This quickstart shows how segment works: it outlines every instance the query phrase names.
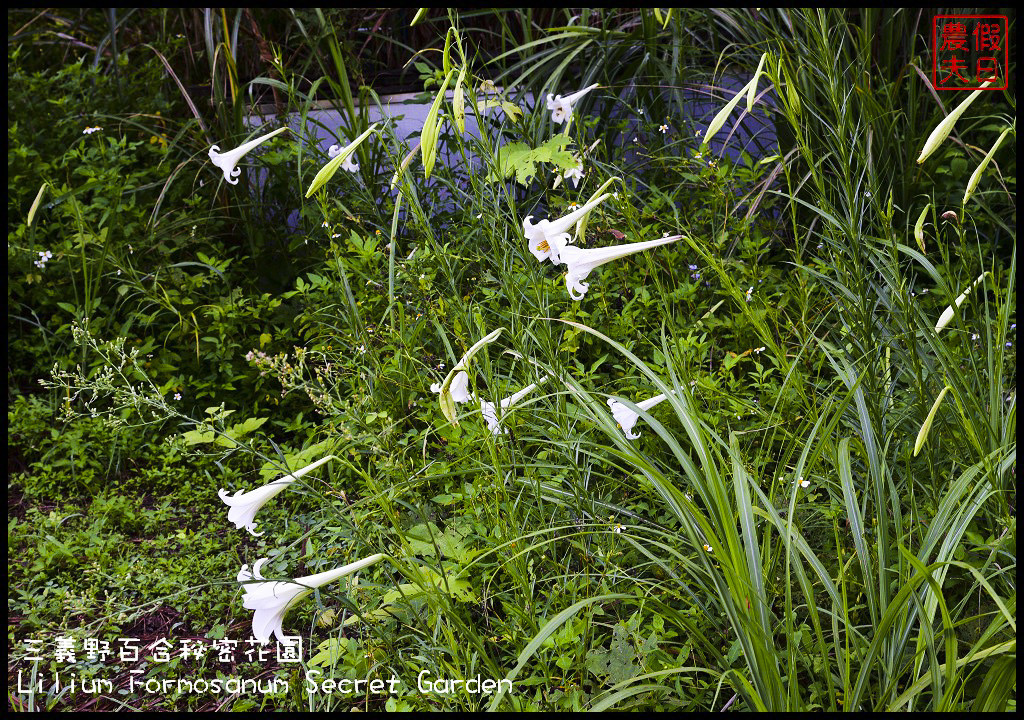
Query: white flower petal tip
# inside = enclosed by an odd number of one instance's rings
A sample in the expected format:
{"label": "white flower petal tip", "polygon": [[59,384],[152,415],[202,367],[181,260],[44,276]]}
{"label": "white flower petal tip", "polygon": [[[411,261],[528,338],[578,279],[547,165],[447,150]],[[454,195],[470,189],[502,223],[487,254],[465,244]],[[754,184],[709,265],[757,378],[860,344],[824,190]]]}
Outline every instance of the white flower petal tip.
{"label": "white flower petal tip", "polygon": [[281,133],[290,129],[286,126],[261,136],[234,149],[221,153],[218,145],[213,145],[208,152],[211,162],[222,170],[226,181],[230,184],[236,185],[241,171],[237,166],[242,157],[260,144]]}
{"label": "white flower petal tip", "polygon": [[562,124],[571,118],[573,104],[589,92],[598,87],[598,84],[594,84],[566,97],[559,95],[553,95],[549,93],[547,97],[547,108],[552,114],[552,121],[556,124]]}
{"label": "white flower petal tip", "polygon": [[532,223],[532,215],[526,217],[523,221],[523,230],[529,246],[530,251],[538,261],[550,260],[555,265],[561,264],[560,249],[569,243],[571,238],[569,231],[571,227],[607,198],[615,196],[610,193],[605,193],[563,217],[553,220],[542,220],[536,224]]}
{"label": "white flower petal tip", "polygon": [[[626,437],[631,440],[639,438],[641,433],[633,433],[633,429],[640,415],[615,398],[609,398],[607,402],[614,418]],[[637,407],[646,412],[668,397],[663,393],[649,399],[636,404]]]}
{"label": "white flower petal tip", "polygon": [[243,607],[254,611],[252,630],[253,637],[264,643],[269,641],[271,634],[275,634],[281,643],[288,644],[283,628],[284,617],[291,607],[317,588],[354,573],[383,559],[384,554],[377,554],[332,570],[296,579],[292,581],[266,581],[260,573],[260,567],[268,558],[259,559],[250,574],[247,564],[243,566],[237,577],[239,582],[247,583],[244,586]]}
{"label": "white flower petal tip", "polygon": [[[359,169],[359,165],[354,162],[352,154],[342,160],[341,169],[351,172],[357,172]],[[332,159],[338,156],[342,152],[343,148],[339,145],[331,145],[328,150],[328,156]]]}
{"label": "white flower petal tip", "polygon": [[591,271],[601,265],[629,255],[673,242],[683,238],[682,234],[654,240],[630,243],[603,248],[583,249],[570,245],[566,245],[560,249],[562,261],[568,268],[566,279],[567,289],[573,300],[580,301],[589,289],[589,284],[585,282]]}
{"label": "white flower petal tip", "polygon": [[310,197],[327,183],[336,173],[339,168],[343,166],[349,169],[355,164],[344,165],[362,142],[375,131],[379,123],[375,122],[368,127],[364,132],[349,144],[337,151],[333,157],[322,167],[314,177],[305,194],[306,199]]}
{"label": "white flower petal tip", "polygon": [[254,537],[264,534],[255,530],[256,523],[254,518],[257,513],[266,503],[284,490],[291,483],[334,458],[331,454],[305,467],[254,490],[248,492],[236,491],[234,495],[229,495],[228,491],[222,488],[218,492],[220,499],[229,506],[228,520],[235,524],[236,528],[248,530]]}

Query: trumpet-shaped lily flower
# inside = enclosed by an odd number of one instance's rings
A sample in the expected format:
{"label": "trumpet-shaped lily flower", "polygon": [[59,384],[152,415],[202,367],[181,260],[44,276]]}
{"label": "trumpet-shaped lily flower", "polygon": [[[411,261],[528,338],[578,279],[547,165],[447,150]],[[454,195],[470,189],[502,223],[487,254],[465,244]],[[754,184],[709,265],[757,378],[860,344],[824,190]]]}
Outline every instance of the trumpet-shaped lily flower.
{"label": "trumpet-shaped lily flower", "polygon": [[948,306],[941,315],[935,327],[935,332],[938,333],[953,319],[955,312],[967,298],[973,290],[989,273],[987,271],[983,273],[955,299],[954,305]]}
{"label": "trumpet-shaped lily flower", "polygon": [[[609,398],[607,402],[610,408],[614,418],[627,438],[632,440],[640,437],[640,433],[633,433],[633,428],[639,418],[639,414],[629,408],[625,404],[614,398]],[[663,393],[649,399],[636,404],[637,407],[646,412],[667,398],[666,394]]]}
{"label": "trumpet-shaped lily flower", "polygon": [[561,264],[559,249],[570,242],[569,228],[586,215],[595,207],[614,193],[605,193],[576,210],[564,216],[553,221],[545,219],[535,224],[531,222],[533,215],[527,216],[523,221],[523,231],[529,243],[529,249],[539,262],[549,258],[556,265]]}
{"label": "trumpet-shaped lily flower", "polygon": [[315,589],[358,571],[383,559],[384,554],[376,554],[332,570],[288,581],[266,581],[260,573],[261,566],[269,558],[264,558],[256,562],[251,573],[245,564],[237,575],[238,582],[246,583],[244,588],[243,607],[254,611],[252,626],[253,636],[261,642],[268,642],[272,633],[284,644],[288,644],[283,629],[283,620],[288,610]]}
{"label": "trumpet-shaped lily flower", "polygon": [[[342,161],[341,169],[351,172],[357,172],[359,169],[359,165],[353,161],[353,155],[350,155]],[[342,147],[339,145],[331,145],[328,151],[329,157],[333,159],[339,155],[342,151]]]}
{"label": "trumpet-shaped lily flower", "polygon": [[[469,349],[451,371],[437,390],[439,394],[439,402],[442,412],[448,421],[454,425],[458,426],[458,420],[455,414],[455,403],[456,399],[453,393],[453,386],[455,382],[467,367],[474,356],[485,346],[495,341],[500,336],[504,329],[502,326],[479,340]],[[468,382],[468,376],[463,380],[459,380],[463,385],[463,390],[460,396],[470,397],[465,388]]]}
{"label": "trumpet-shaped lily flower", "polygon": [[280,493],[291,483],[334,458],[332,454],[303,468],[270,483],[258,489],[247,492],[238,491],[230,497],[227,490],[221,488],[217,494],[230,508],[227,518],[240,529],[244,527],[254,536],[258,536],[264,533],[255,531],[255,515],[265,503]]}
{"label": "trumpet-shaped lily flower", "polygon": [[289,127],[282,127],[246,143],[230,151],[221,153],[218,145],[213,145],[208,152],[211,163],[222,169],[226,182],[233,185],[237,184],[241,169],[236,166],[242,157],[260,144],[281,133],[287,131]]}
{"label": "trumpet-shaped lily flower", "polygon": [[567,170],[563,173],[562,178],[567,182],[571,179],[573,182],[574,188],[578,188],[579,183],[582,179],[583,175],[583,165],[581,159],[576,166]]}
{"label": "trumpet-shaped lily flower", "polygon": [[[464,403],[472,400],[472,396],[469,392],[468,388],[469,380],[468,374],[464,371],[457,372],[450,385],[450,391],[453,401],[457,403]],[[437,393],[441,393],[442,383],[435,383],[431,385],[431,391]]]}
{"label": "trumpet-shaped lily flower", "polygon": [[378,123],[373,123],[369,128],[348,145],[340,149],[328,163],[317,172],[304,197],[309,198],[332,178],[342,164],[346,162],[364,140],[375,131]]}
{"label": "trumpet-shaped lily flower", "polygon": [[557,124],[561,124],[568,121],[572,115],[572,107],[575,102],[594,89],[598,87],[598,84],[594,84],[564,98],[560,95],[553,95],[549,93],[547,97],[547,109],[551,111],[552,120]]}
{"label": "trumpet-shaped lily flower", "polygon": [[482,400],[480,402],[481,408],[481,412],[492,434],[497,435],[507,433],[507,429],[500,428],[500,422],[496,407],[500,407],[502,416],[506,410],[535,389],[540,384],[546,381],[547,378],[543,378],[537,383],[532,384],[512,395],[502,400],[497,404]]}
{"label": "trumpet-shaped lily flower", "polygon": [[589,288],[589,283],[584,282],[592,270],[601,265],[623,257],[682,239],[682,234],[654,240],[630,243],[603,248],[585,249],[563,244],[560,249],[561,260],[567,265],[566,286],[571,297],[578,301],[582,299]]}

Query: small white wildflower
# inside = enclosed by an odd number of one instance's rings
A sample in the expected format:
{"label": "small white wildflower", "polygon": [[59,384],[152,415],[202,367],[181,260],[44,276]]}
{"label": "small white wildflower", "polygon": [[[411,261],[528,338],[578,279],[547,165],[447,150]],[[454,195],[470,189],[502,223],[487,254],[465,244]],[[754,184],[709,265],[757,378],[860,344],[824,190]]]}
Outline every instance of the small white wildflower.
{"label": "small white wildflower", "polygon": [[93,127],[88,127],[83,130],[83,134],[90,135],[103,129],[101,126],[95,126]]}
{"label": "small white wildflower", "polygon": [[667,124],[663,124],[659,126],[659,129],[662,134],[666,134],[667,133],[669,128]]}
{"label": "small white wildflower", "polygon": [[810,483],[810,481],[809,480],[805,480],[803,476],[798,477],[798,482],[801,488],[805,488],[809,487]]}
{"label": "small white wildflower", "polygon": [[751,286],[747,289],[746,296],[746,302],[750,304],[752,297],[753,287]]}
{"label": "small white wildflower", "polygon": [[182,398],[182,396],[180,392],[176,392],[174,395],[174,399],[179,402]]}

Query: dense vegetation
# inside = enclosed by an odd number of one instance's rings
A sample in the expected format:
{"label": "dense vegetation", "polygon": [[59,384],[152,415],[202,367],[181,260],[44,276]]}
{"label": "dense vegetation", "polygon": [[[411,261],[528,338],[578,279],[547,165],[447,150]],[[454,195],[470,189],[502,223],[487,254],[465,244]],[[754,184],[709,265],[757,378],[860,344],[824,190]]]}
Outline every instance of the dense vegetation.
{"label": "dense vegetation", "polygon": [[[497,11],[417,15],[395,11],[110,11],[9,11],[8,106],[9,697],[12,708],[455,709],[1005,710],[1015,708],[1015,271],[1016,249],[1015,62],[1008,90],[981,92],[920,163],[932,132],[969,94],[934,92],[927,79],[932,11]],[[249,638],[258,583],[235,580],[260,559],[264,577],[290,581],[365,559],[368,564],[287,607],[282,629],[304,640],[302,664],[210,655],[159,661],[149,643]],[[414,85],[433,109],[421,131],[405,139],[391,122],[370,122],[380,89]],[[146,692],[131,682],[195,677],[287,679],[283,693]],[[251,491],[323,459],[259,509],[256,537],[231,518],[217,491]],[[304,678],[400,679],[397,692],[306,693]],[[512,693],[421,692],[416,681],[427,678],[513,680]],[[352,155],[340,168],[317,141],[317,108],[326,102],[345,122],[328,130]],[[290,127],[246,153],[235,185],[208,151],[227,152],[285,125]],[[679,239],[588,268],[589,251],[673,236]],[[111,680],[110,691],[90,693],[67,687],[68,676]],[[144,652],[132,661],[117,659],[118,638],[137,637]],[[112,658],[88,656],[88,639],[112,642]],[[543,231],[588,204],[581,223]],[[79,650],[74,662],[54,652],[69,637]],[[554,101],[596,84],[568,108]]]}

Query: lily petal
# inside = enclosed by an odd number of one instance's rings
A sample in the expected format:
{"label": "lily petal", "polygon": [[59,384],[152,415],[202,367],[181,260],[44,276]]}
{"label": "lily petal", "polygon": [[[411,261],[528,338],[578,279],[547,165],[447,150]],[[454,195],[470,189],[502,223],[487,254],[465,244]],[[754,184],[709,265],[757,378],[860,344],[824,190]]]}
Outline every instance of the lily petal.
{"label": "lily petal", "polygon": [[507,433],[507,429],[500,428],[497,407],[500,407],[503,416],[505,411],[539,386],[548,379],[545,377],[514,394],[500,401],[499,405],[483,400],[480,401],[481,411],[491,433],[495,435]]}
{"label": "lily petal", "polygon": [[331,160],[317,173],[306,192],[305,197],[309,198],[332,178],[342,164],[355,150],[376,128],[378,123],[374,123],[351,143],[340,150],[336,156]]}
{"label": "lily petal", "polygon": [[553,220],[542,220],[535,224],[531,222],[533,215],[527,216],[523,221],[523,228],[524,234],[528,241],[530,252],[541,262],[548,258],[556,265],[561,264],[559,249],[570,242],[569,229],[578,221],[585,216],[608,197],[612,197],[615,193],[604,193],[576,210],[560,218]]}
{"label": "lily petal", "polygon": [[[359,169],[359,165],[354,162],[352,154],[344,159],[341,165],[341,169],[351,172],[357,172]],[[339,155],[342,151],[341,145],[331,145],[328,150],[329,157],[333,159]]]}
{"label": "lily petal", "polygon": [[[634,434],[632,430],[639,418],[639,414],[626,406],[626,405],[615,398],[609,398],[607,402],[610,408],[614,418],[627,438],[632,440],[641,437],[639,433]],[[646,412],[668,397],[663,393],[649,399],[636,404],[637,407]]]}

